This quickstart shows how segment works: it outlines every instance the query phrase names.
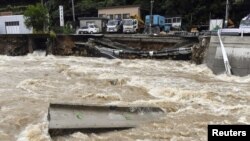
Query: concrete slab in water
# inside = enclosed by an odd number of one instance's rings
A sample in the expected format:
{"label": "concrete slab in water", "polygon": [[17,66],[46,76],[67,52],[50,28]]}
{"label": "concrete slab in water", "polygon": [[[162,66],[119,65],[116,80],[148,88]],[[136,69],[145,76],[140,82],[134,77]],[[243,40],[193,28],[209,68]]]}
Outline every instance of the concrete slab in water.
{"label": "concrete slab in water", "polygon": [[110,130],[132,128],[137,126],[143,123],[159,119],[159,116],[163,115],[164,111],[160,108],[154,107],[127,107],[109,106],[87,105],[81,105],[59,104],[50,104],[48,116],[49,124],[49,131],[52,136],[54,135],[67,134],[67,131],[71,133],[75,131],[90,132],[105,132]]}

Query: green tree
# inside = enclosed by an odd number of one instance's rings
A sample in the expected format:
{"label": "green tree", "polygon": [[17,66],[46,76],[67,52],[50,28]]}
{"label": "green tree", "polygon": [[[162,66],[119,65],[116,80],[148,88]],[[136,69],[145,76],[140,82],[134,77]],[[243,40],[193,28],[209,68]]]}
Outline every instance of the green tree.
{"label": "green tree", "polygon": [[34,32],[44,32],[44,30],[45,26],[49,24],[49,20],[47,19],[49,19],[48,12],[47,7],[46,9],[43,5],[39,4],[35,4],[37,5],[33,5],[27,6],[29,7],[25,10],[24,14],[25,20],[25,24],[28,28],[32,28],[33,27]]}

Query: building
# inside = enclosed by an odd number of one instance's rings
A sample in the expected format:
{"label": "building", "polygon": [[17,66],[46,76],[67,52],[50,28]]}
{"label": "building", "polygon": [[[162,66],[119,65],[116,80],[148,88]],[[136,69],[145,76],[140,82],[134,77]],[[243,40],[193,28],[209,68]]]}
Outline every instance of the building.
{"label": "building", "polygon": [[6,11],[4,12],[0,12],[0,16],[2,16],[13,15],[13,12],[11,11]]}
{"label": "building", "polygon": [[3,16],[0,16],[0,34],[28,34],[32,33],[32,29],[28,29],[24,23],[25,19],[24,21],[24,16],[22,15],[7,15]]}
{"label": "building", "polygon": [[102,18],[115,19],[126,19],[131,17],[129,16],[132,16],[136,15],[140,17],[141,19],[141,13],[140,6],[136,5],[130,5],[126,6],[117,6],[111,7],[99,8],[98,11],[98,17]]}
{"label": "building", "polygon": [[170,17],[166,18],[165,22],[166,24],[170,24],[172,28],[179,29],[181,29],[182,23],[182,17]]}
{"label": "building", "polygon": [[90,17],[80,17],[78,18],[80,22],[80,27],[87,26],[89,24],[93,24],[97,25],[100,29],[100,33],[101,32],[107,31],[104,29],[106,29],[106,25],[108,21],[108,19],[106,18]]}

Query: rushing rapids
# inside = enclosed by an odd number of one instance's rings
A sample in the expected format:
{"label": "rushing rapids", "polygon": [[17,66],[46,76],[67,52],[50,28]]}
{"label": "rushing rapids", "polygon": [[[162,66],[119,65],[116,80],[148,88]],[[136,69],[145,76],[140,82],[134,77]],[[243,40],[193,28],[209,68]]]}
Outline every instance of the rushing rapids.
{"label": "rushing rapids", "polygon": [[[95,58],[48,56],[40,52],[36,52],[26,56],[18,57],[0,56],[0,141],[51,141],[69,141],[90,140],[111,141],[109,140],[142,141],[157,140],[184,141],[188,140],[197,141],[207,140],[207,124],[250,124],[250,77],[229,77],[225,75],[216,76],[204,65],[197,66],[188,62],[164,60],[111,60],[100,58]],[[69,135],[51,138],[48,133],[47,111],[50,102],[96,104],[113,105],[136,105],[157,106],[163,108],[167,114],[154,122],[142,125],[137,128],[100,134],[85,134],[80,132]]]}

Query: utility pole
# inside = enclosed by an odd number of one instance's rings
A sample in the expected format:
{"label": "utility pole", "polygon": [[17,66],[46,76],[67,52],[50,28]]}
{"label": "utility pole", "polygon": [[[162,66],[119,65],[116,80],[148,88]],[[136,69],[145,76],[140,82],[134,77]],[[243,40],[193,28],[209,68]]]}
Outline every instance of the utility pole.
{"label": "utility pole", "polygon": [[[44,22],[43,25],[43,32],[46,32],[46,26]],[[44,6],[44,0],[41,0],[41,5]]]}
{"label": "utility pole", "polygon": [[192,28],[193,20],[193,14],[191,12],[191,16],[190,25]]}
{"label": "utility pole", "polygon": [[74,4],[74,0],[70,0],[72,1],[72,9],[73,21],[75,24],[75,11]]}
{"label": "utility pole", "polygon": [[151,4],[150,17],[149,31],[149,34],[152,34],[152,30],[153,18],[153,6],[154,0],[151,0]]}
{"label": "utility pole", "polygon": [[223,27],[227,28],[228,26],[229,12],[229,0],[227,0],[226,4],[226,8],[225,21],[225,26]]}

